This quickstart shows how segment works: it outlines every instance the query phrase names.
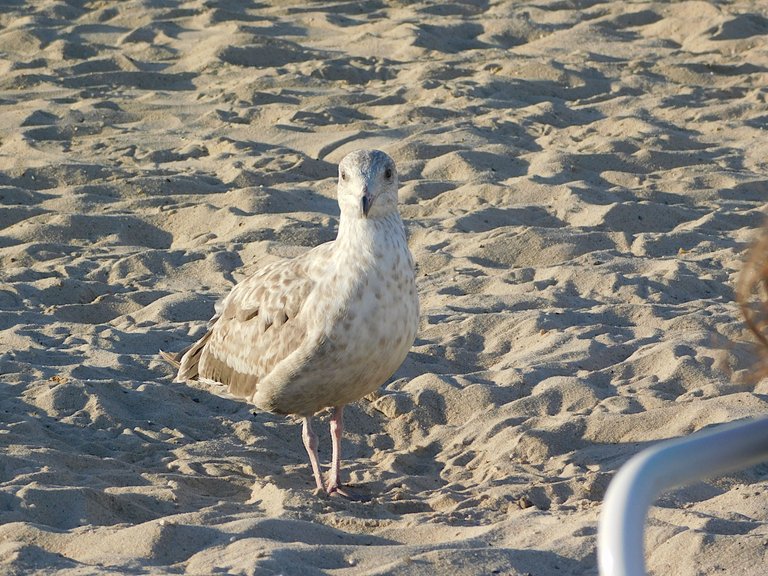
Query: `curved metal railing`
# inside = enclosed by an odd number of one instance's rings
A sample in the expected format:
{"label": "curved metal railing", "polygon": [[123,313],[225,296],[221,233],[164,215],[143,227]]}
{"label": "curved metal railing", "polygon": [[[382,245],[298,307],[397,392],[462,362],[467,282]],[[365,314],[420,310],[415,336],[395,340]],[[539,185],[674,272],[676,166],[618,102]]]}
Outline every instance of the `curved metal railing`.
{"label": "curved metal railing", "polygon": [[649,508],[663,491],[703,478],[713,476],[768,460],[768,417],[746,422],[741,422],[720,426],[715,429],[660,443],[637,454],[622,467],[609,485],[600,516],[598,534],[598,560],[601,576],[645,576],[644,551],[644,525]]}

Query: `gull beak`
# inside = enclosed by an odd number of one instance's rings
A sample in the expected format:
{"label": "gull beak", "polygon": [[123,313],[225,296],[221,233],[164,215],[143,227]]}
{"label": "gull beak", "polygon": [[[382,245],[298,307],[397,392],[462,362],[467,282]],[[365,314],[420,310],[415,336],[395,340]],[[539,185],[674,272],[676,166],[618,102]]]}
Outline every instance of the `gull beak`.
{"label": "gull beak", "polygon": [[373,202],[373,197],[370,193],[366,187],[363,191],[363,194],[361,202],[361,211],[363,216],[367,218],[371,206]]}

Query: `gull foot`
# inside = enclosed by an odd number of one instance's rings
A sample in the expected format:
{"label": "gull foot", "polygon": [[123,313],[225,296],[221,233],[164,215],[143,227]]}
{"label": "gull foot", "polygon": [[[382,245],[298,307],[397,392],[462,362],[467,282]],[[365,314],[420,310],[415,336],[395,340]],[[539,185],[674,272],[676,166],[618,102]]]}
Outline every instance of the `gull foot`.
{"label": "gull foot", "polygon": [[333,485],[328,485],[326,489],[328,496],[333,497],[340,497],[351,501],[362,502],[368,502],[373,498],[369,495],[350,490],[348,487],[344,487],[338,484]]}

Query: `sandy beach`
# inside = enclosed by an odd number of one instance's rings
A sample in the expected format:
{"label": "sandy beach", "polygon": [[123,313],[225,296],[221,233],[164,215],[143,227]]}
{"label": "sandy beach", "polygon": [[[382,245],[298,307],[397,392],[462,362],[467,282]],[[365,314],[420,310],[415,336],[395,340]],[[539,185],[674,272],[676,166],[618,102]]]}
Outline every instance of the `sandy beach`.
{"label": "sandy beach", "polygon": [[[764,2],[483,1],[413,2],[232,2],[166,0],[82,1],[0,2],[0,574],[509,575],[597,576],[596,526],[607,484],[626,460],[654,442],[768,412],[768,381],[750,379],[755,350],[735,304],[734,287],[746,252],[765,219],[768,185],[768,10]],[[217,301],[239,280],[277,258],[293,256],[335,237],[339,213],[335,198],[337,165],[347,152],[377,147],[393,157],[399,168],[401,210],[416,263],[421,310],[419,335],[405,363],[379,392],[347,408],[343,478],[370,501],[317,497],[296,421],[214,394],[204,384],[178,385],[157,350],[179,351],[201,335]],[[763,575],[768,553],[768,463],[669,492],[652,509],[647,526],[647,565],[655,576]],[[331,459],[326,414],[317,424],[322,462]]]}

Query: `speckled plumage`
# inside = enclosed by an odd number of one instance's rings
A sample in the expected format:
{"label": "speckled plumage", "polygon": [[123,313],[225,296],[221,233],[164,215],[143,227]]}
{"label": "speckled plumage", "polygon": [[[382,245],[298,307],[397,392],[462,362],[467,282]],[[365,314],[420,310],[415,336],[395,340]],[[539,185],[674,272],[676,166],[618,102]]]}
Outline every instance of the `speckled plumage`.
{"label": "speckled plumage", "polygon": [[[338,410],[333,420],[341,436],[341,408],[380,387],[402,363],[415,337],[418,324],[418,304],[413,263],[397,206],[397,175],[393,161],[383,151],[354,151],[340,162],[338,196],[341,214],[337,239],[319,246],[294,259],[274,262],[238,284],[217,308],[207,333],[181,356],[176,381],[198,379],[227,385],[229,392],[267,411],[304,416],[306,444],[318,486],[322,488],[316,461],[316,441],[308,417],[329,406]],[[334,462],[328,492],[339,491],[337,445],[334,441]]]}

